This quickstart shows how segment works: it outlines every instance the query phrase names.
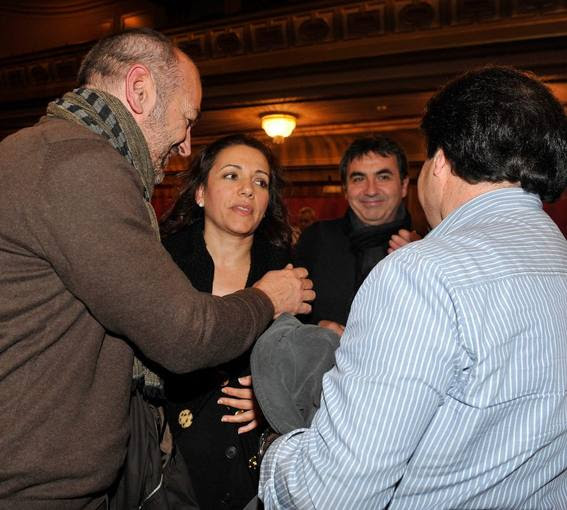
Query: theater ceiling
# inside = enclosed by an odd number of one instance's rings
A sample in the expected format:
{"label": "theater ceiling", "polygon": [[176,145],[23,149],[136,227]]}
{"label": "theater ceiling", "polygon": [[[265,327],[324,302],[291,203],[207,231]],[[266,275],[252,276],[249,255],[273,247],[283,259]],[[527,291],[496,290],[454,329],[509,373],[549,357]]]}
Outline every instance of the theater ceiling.
{"label": "theater ceiling", "polygon": [[0,0],[0,138],[33,122],[42,114],[47,101],[72,88],[80,59],[98,37],[129,27],[150,25],[163,31],[192,56],[202,73],[204,92],[202,119],[193,131],[193,144],[197,147],[222,134],[244,131],[265,138],[260,126],[260,115],[281,110],[297,115],[297,126],[291,137],[276,149],[287,167],[322,170],[333,167],[347,144],[358,134],[381,131],[394,136],[407,147],[412,162],[423,160],[423,146],[418,128],[420,115],[429,96],[447,79],[467,69],[488,63],[508,64],[536,72],[549,84],[563,104],[567,104],[567,0],[373,0],[361,2],[314,1],[209,0],[201,2],[81,0]]}

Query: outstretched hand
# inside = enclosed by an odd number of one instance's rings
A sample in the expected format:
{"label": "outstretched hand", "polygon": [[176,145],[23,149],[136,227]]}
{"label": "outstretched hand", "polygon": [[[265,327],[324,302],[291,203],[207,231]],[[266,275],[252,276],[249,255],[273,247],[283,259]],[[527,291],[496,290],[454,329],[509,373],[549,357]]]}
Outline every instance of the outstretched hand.
{"label": "outstretched hand", "polygon": [[221,391],[228,397],[222,397],[216,402],[220,405],[228,406],[238,409],[234,414],[224,415],[221,420],[228,423],[238,423],[247,424],[238,428],[238,434],[242,434],[250,431],[254,429],[263,421],[263,417],[253,391],[252,386],[252,377],[249,375],[238,379],[239,383],[246,388],[239,388],[224,386]]}
{"label": "outstretched hand", "polygon": [[292,314],[308,314],[311,310],[311,306],[308,302],[315,300],[315,292],[312,290],[313,284],[311,280],[307,278],[308,274],[307,269],[299,267],[295,268],[289,263],[284,269],[276,271],[269,271],[257,282],[253,286],[261,290],[269,297],[273,304],[274,308],[274,318],[285,312]]}

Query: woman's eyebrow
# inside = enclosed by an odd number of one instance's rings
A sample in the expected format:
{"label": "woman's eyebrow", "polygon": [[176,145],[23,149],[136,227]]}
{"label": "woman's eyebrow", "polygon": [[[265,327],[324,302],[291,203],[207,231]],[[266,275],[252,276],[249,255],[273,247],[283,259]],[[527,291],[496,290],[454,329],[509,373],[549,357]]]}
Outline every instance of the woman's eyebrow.
{"label": "woman's eyebrow", "polygon": [[234,167],[238,169],[242,170],[242,167],[240,165],[232,163],[227,163],[221,167],[221,170],[227,167]]}

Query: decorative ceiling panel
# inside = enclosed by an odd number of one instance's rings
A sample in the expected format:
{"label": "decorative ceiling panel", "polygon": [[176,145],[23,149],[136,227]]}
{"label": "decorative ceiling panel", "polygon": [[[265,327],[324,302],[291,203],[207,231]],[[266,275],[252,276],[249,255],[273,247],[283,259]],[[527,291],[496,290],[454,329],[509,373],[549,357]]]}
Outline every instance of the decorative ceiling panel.
{"label": "decorative ceiling panel", "polygon": [[[194,58],[201,71],[204,86],[203,115],[193,134],[196,145],[204,143],[221,134],[242,131],[261,135],[260,116],[264,112],[286,111],[298,115],[298,125],[292,137],[350,137],[362,132],[411,130],[417,136],[419,119],[427,98],[447,79],[470,68],[490,63],[508,64],[537,72],[552,85],[563,103],[567,105],[567,0],[377,0],[340,2],[319,0],[314,2],[281,2],[272,10],[209,19],[182,26],[172,26],[164,32]],[[92,43],[86,42],[0,60],[0,137],[34,121],[43,111],[48,100],[73,87],[80,60]],[[138,7],[152,5],[156,8],[172,4],[165,1],[86,2],[62,1],[47,2],[53,7],[111,9],[108,31],[117,30],[122,19],[137,17],[148,24],[149,11]],[[0,9],[31,8],[45,2],[0,1]]]}

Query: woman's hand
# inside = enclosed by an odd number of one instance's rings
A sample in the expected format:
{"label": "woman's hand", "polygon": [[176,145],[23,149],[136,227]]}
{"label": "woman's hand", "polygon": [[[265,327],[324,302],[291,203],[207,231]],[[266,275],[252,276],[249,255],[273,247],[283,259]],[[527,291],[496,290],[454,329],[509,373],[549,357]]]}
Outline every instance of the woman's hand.
{"label": "woman's hand", "polygon": [[252,388],[252,377],[249,375],[238,379],[239,383],[246,388],[236,388],[227,386],[223,387],[221,391],[229,397],[220,397],[217,403],[221,405],[233,407],[237,409],[236,413],[232,415],[224,415],[221,420],[228,423],[248,423],[238,428],[238,434],[242,434],[250,431],[256,428],[263,419],[262,414]]}

